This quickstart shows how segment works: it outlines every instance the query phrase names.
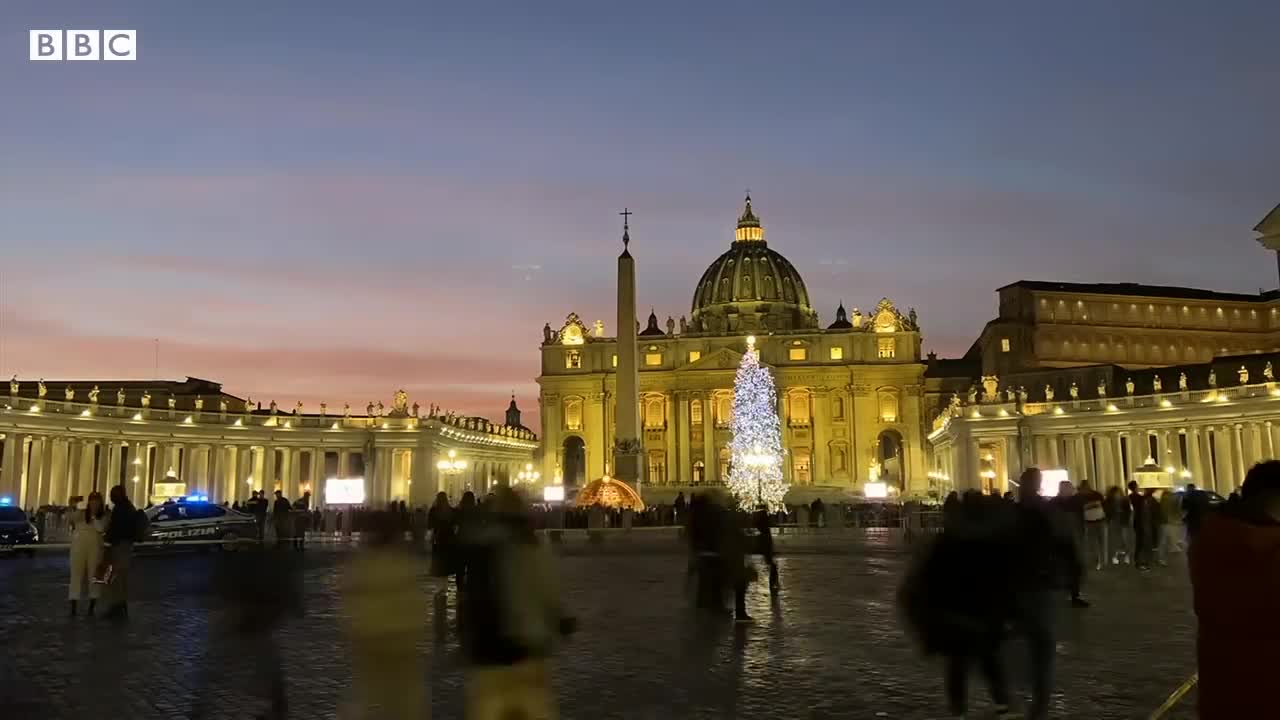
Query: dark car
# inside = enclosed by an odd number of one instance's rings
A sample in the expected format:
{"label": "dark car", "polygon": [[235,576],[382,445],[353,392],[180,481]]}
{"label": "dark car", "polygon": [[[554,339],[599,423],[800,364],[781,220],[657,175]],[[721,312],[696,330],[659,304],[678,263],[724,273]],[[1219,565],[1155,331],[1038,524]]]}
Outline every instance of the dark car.
{"label": "dark car", "polygon": [[[256,522],[253,516],[215,504],[198,500],[184,500],[151,507],[145,511],[147,519],[147,543],[156,545],[185,543],[189,541],[220,541],[221,547],[232,550],[239,544],[257,539]],[[190,543],[194,547],[206,546],[214,544]]]}
{"label": "dark car", "polygon": [[[20,508],[9,505],[0,505],[0,555],[11,553],[25,546],[29,546],[39,542],[39,534],[37,528],[30,520],[25,512]],[[24,550],[28,555],[35,554],[29,547]]]}

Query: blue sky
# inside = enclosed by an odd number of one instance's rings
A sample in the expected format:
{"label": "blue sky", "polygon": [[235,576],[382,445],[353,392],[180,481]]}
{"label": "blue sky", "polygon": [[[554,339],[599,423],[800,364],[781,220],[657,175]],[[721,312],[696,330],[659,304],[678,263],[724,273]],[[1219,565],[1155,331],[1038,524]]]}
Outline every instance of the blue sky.
{"label": "blue sky", "polygon": [[[838,301],[867,308],[883,296],[919,310],[927,349],[960,354],[994,312],[994,288],[1019,279],[1149,282],[1245,291],[1276,286],[1275,262],[1253,243],[1250,228],[1280,200],[1280,60],[1275,51],[1276,3],[796,2],[466,2],[76,2],[7,0],[0,16],[0,373],[53,377],[151,377],[154,339],[161,340],[161,376],[207,376],[254,397],[361,405],[403,386],[419,401],[496,416],[511,389],[533,410],[541,326],[573,312],[612,324],[619,209],[631,206],[640,303],[662,316],[687,314],[694,284],[706,265],[728,246],[745,187],[750,187],[772,244],[802,271],[820,315],[829,320]],[[27,30],[52,28],[137,28],[139,60],[129,63],[34,63],[27,61]]]}

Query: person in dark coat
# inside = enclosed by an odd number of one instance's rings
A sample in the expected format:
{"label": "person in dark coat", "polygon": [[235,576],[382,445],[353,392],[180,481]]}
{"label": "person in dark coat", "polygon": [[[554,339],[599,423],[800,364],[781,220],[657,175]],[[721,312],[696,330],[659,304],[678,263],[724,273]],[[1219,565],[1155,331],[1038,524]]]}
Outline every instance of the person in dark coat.
{"label": "person in dark coat", "polygon": [[262,495],[261,491],[253,491],[251,499],[247,503],[247,509],[254,517],[256,521],[257,536],[259,542],[264,541],[267,510],[268,503]]}
{"label": "person in dark coat", "polygon": [[98,575],[108,577],[104,603],[106,609],[104,617],[119,620],[128,619],[128,596],[134,543],[145,539],[146,521],[141,511],[137,510],[129,499],[125,487],[116,484],[109,492],[112,510],[103,539],[108,546],[105,561],[107,568]]}
{"label": "person in dark coat", "polygon": [[465,491],[454,513],[455,539],[454,567],[456,582],[459,588],[465,588],[467,583],[473,538],[483,523],[482,511],[477,503],[475,494],[471,491]]}
{"label": "person in dark coat", "polygon": [[292,505],[279,489],[274,492],[275,499],[272,505],[272,518],[278,544],[287,543],[291,535],[292,526],[291,511]]}
{"label": "person in dark coat", "polygon": [[1148,505],[1146,496],[1140,491],[1136,481],[1130,481],[1127,485],[1129,492],[1127,497],[1132,511],[1132,519],[1134,543],[1134,566],[1140,570],[1149,570],[1150,552],[1152,548],[1150,541],[1152,508]]}
{"label": "person in dark coat", "polygon": [[685,520],[685,513],[687,505],[683,491],[680,491],[675,499],[673,505],[674,515],[673,522],[678,525],[683,524]]}
{"label": "person in dark coat", "polygon": [[457,573],[455,560],[457,533],[455,513],[449,502],[447,494],[439,491],[427,515],[427,529],[430,534],[431,562],[432,574],[436,577],[446,577],[453,576],[457,583]]}
{"label": "person in dark coat", "polygon": [[1207,495],[1193,484],[1189,483],[1186,487],[1182,500],[1182,509],[1188,544],[1195,538],[1199,531],[1204,518],[1209,510],[1209,500]]}
{"label": "person in dark coat", "polygon": [[775,552],[772,534],[772,517],[765,505],[760,505],[754,517],[754,524],[758,534],[758,550],[767,565],[769,574],[769,586],[771,595],[777,595],[780,589],[779,575],[775,557]]}

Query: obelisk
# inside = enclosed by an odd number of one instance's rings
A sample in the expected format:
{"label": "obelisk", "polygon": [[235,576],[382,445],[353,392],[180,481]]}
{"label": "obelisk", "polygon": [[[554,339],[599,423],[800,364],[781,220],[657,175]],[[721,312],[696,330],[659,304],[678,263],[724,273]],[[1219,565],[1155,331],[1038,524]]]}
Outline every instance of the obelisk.
{"label": "obelisk", "polygon": [[616,407],[613,476],[639,490],[642,449],[640,435],[638,388],[638,352],[636,330],[635,268],[629,249],[629,209],[624,209],[623,251],[618,258],[617,297],[617,330]]}

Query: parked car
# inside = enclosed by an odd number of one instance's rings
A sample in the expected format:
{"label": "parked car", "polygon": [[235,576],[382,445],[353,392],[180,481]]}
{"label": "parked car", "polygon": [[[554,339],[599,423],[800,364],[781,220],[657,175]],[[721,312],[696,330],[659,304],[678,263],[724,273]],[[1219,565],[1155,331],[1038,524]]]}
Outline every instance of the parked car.
{"label": "parked car", "polygon": [[22,551],[29,555],[33,555],[34,551],[29,546],[38,543],[40,539],[36,526],[22,509],[5,503],[0,505],[0,555],[10,554],[16,551]]}
{"label": "parked car", "polygon": [[218,540],[224,549],[233,549],[239,544],[257,540],[256,519],[251,515],[201,500],[188,499],[154,506],[145,511],[148,524],[146,537],[148,543],[158,545],[185,541]]}

